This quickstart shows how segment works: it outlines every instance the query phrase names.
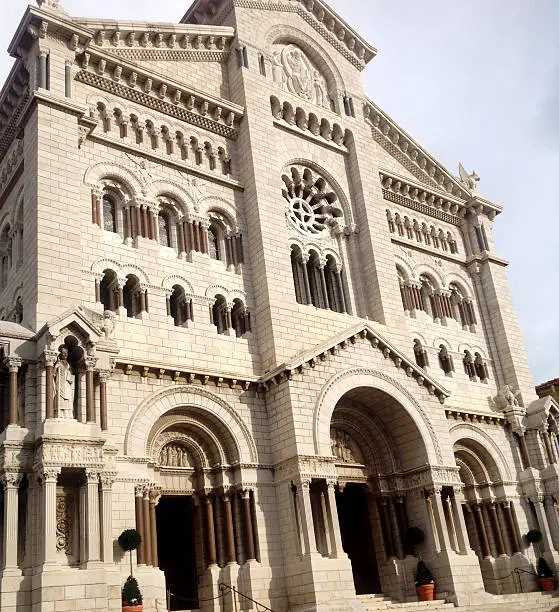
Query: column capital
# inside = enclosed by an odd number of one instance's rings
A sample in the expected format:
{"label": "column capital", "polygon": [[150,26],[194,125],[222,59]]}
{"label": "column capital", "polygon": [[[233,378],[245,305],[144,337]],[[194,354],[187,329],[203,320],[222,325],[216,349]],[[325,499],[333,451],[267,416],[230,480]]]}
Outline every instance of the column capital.
{"label": "column capital", "polygon": [[149,498],[150,504],[157,505],[161,497],[161,490],[158,488],[151,488],[149,492]]}
{"label": "column capital", "polygon": [[102,382],[108,382],[112,375],[112,372],[109,370],[99,370],[98,373],[99,381]]}
{"label": "column capital", "polygon": [[44,367],[48,366],[53,367],[57,361],[58,355],[58,351],[46,349],[41,356]]}
{"label": "column capital", "polygon": [[242,488],[241,491],[241,497],[244,499],[249,499],[251,490],[250,488]]}
{"label": "column capital", "polygon": [[335,488],[338,484],[338,480],[336,479],[327,479],[326,484],[327,482],[327,488],[330,489],[335,489]]}
{"label": "column capital", "polygon": [[50,483],[56,483],[59,475],[61,472],[61,467],[51,466],[44,466],[38,468],[35,473],[36,473],[37,481],[39,485]]}
{"label": "column capital", "polygon": [[98,359],[96,357],[90,356],[85,356],[83,360],[85,367],[86,371],[90,371],[94,370],[96,364]]}
{"label": "column capital", "polygon": [[14,356],[12,357],[8,357],[4,360],[3,364],[6,369],[11,373],[18,372],[19,368],[23,365],[23,360],[18,357]]}
{"label": "column capital", "polygon": [[20,472],[5,472],[0,475],[0,481],[5,488],[18,488],[23,478],[24,474]]}
{"label": "column capital", "polygon": [[116,473],[110,472],[103,472],[99,474],[99,480],[101,484],[101,489],[111,489],[116,479]]}
{"label": "column capital", "polygon": [[99,471],[86,469],[85,474],[85,481],[88,485],[91,484],[98,484],[99,482],[100,473],[98,472]]}

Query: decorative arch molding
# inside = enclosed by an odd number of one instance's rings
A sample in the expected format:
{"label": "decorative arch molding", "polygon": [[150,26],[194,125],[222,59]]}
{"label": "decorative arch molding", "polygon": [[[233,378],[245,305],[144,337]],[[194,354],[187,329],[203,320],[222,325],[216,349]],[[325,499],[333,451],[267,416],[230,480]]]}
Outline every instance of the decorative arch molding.
{"label": "decorative arch molding", "polygon": [[212,299],[214,299],[217,294],[222,294],[227,300],[230,293],[228,289],[221,285],[214,284],[208,287],[205,292],[205,297]]}
{"label": "decorative arch molding", "polygon": [[434,267],[428,264],[424,263],[419,263],[414,266],[413,271],[413,275],[418,279],[424,274],[432,277],[437,285],[438,285],[437,289],[440,289],[444,287],[444,279],[440,271]]}
{"label": "decorative arch molding", "polygon": [[397,401],[408,414],[416,426],[423,442],[430,462],[435,465],[440,465],[444,463],[441,448],[434,428],[426,412],[407,389],[397,381],[382,372],[365,368],[357,368],[347,370],[337,374],[328,381],[322,388],[316,402],[313,418],[313,438],[315,453],[320,456],[326,456],[331,454],[330,445],[330,423],[335,409],[340,399],[350,390],[360,387],[367,387],[381,390]]}
{"label": "decorative arch molding", "polygon": [[344,91],[346,87],[341,73],[334,62],[324,48],[318,44],[313,38],[300,29],[284,25],[276,25],[269,29],[265,35],[265,46],[270,56],[272,53],[272,48],[274,44],[294,44],[300,47],[307,55],[326,79],[330,95],[336,94],[337,91]]}
{"label": "decorative arch molding", "polygon": [[241,462],[250,463],[258,463],[258,455],[255,443],[248,429],[235,409],[217,395],[207,390],[189,385],[177,385],[157,392],[142,402],[131,417],[125,436],[124,447],[125,454],[132,457],[145,457],[148,452],[148,440],[150,432],[157,420],[167,412],[181,406],[192,406],[197,408],[202,412],[207,412],[220,421],[224,427],[229,431],[237,447],[237,452]]}
{"label": "decorative arch molding", "polygon": [[481,457],[470,447],[457,443],[454,447],[454,451],[455,455],[460,455],[462,462],[470,467],[470,471],[473,475],[475,484],[482,485],[493,482],[493,478],[492,478],[488,467]]}
{"label": "decorative arch molding", "polygon": [[118,280],[124,280],[125,276],[121,267],[119,263],[115,260],[104,258],[106,259],[101,259],[93,263],[91,267],[91,271],[94,275],[98,275],[102,278],[103,274],[105,270],[110,269],[114,271],[117,276]]}
{"label": "decorative arch molding", "polygon": [[180,208],[180,212],[186,216],[192,211],[197,212],[199,207],[191,194],[178,182],[170,180],[155,180],[150,187],[150,195],[154,200],[163,197],[167,197],[176,201]]}
{"label": "decorative arch molding", "polygon": [[229,223],[231,227],[237,229],[239,226],[238,211],[236,205],[225,198],[213,195],[202,197],[198,202],[199,213],[207,215],[211,212],[214,211],[223,215]]}
{"label": "decorative arch molding", "polygon": [[473,486],[476,484],[474,475],[469,466],[465,462],[458,458],[456,458],[456,463],[459,468],[460,472],[466,475],[466,477],[464,480],[464,484],[467,486]]}
{"label": "decorative arch molding", "polygon": [[141,284],[146,285],[146,286],[150,284],[149,278],[148,276],[141,267],[132,264],[122,265],[121,270],[124,276],[125,277],[129,275],[134,275],[137,277]]}
{"label": "decorative arch molding", "polygon": [[444,279],[445,285],[448,288],[450,284],[454,283],[463,288],[467,293],[467,297],[474,298],[475,294],[474,289],[470,281],[463,276],[455,272],[449,272],[444,275]]}
{"label": "decorative arch molding", "polygon": [[441,345],[445,346],[449,352],[454,352],[452,346],[449,341],[441,337],[437,337],[433,342],[433,346],[435,349],[439,349]]}
{"label": "decorative arch molding", "polygon": [[128,190],[131,197],[145,197],[144,192],[144,188],[136,176],[135,172],[129,167],[122,164],[102,162],[89,167],[84,176],[84,183],[91,188],[98,188],[103,179],[112,179],[118,181]]}
{"label": "decorative arch molding", "polygon": [[412,344],[415,339],[418,339],[421,343],[423,347],[427,347],[428,343],[425,337],[421,333],[414,331],[411,338]]}
{"label": "decorative arch molding", "polygon": [[329,171],[320,165],[308,159],[298,158],[291,158],[283,164],[281,173],[283,173],[292,166],[305,166],[322,175],[327,181],[333,189],[343,210],[345,223],[346,227],[351,227],[355,224],[353,212],[350,204],[346,196],[345,191],[340,184]]}
{"label": "decorative arch molding", "polygon": [[496,467],[503,480],[512,480],[513,478],[509,468],[509,464],[504,454],[491,436],[481,429],[472,424],[466,423],[458,423],[450,428],[449,432],[453,445],[460,440],[466,440],[470,439],[483,447],[486,452],[491,456],[496,465]]}
{"label": "decorative arch molding", "polygon": [[185,277],[178,275],[172,275],[167,277],[161,282],[161,287],[167,291],[172,292],[175,285],[181,285],[184,289],[186,293],[190,295],[194,295],[194,290],[191,284]]}

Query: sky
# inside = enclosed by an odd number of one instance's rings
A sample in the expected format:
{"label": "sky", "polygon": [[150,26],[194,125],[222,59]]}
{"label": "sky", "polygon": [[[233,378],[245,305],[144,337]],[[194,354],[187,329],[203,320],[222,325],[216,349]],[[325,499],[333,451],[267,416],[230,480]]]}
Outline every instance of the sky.
{"label": "sky", "polygon": [[[380,52],[363,73],[366,93],[450,171],[456,174],[459,160],[467,170],[475,169],[480,177],[479,193],[504,207],[504,213],[497,217],[495,231],[498,254],[511,262],[507,274],[536,384],[559,377],[559,318],[558,225],[558,189],[545,183],[559,173],[559,2],[553,0],[435,0],[330,0],[329,5]],[[153,0],[60,0],[65,10],[72,16],[178,22],[190,4],[189,0],[165,0],[154,4]],[[28,3],[24,0],[1,0],[0,46],[6,49]],[[0,54],[0,81],[4,82],[13,61],[6,53]]]}

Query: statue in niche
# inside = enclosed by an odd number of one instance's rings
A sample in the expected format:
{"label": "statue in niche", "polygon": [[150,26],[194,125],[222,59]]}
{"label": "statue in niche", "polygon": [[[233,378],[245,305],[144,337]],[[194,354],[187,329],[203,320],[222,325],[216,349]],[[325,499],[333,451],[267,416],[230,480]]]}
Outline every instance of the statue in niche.
{"label": "statue in niche", "polygon": [[353,444],[351,437],[349,434],[340,430],[333,430],[331,434],[332,454],[345,463],[355,463],[357,462],[352,448]]}
{"label": "statue in niche", "polygon": [[59,347],[59,353],[57,361],[54,367],[54,399],[56,415],[58,418],[69,419],[74,419],[74,392],[75,376],[68,360],[69,352],[67,346],[63,345]]}
{"label": "statue in niche", "polygon": [[160,456],[160,465],[167,467],[182,467],[184,468],[189,467],[190,464],[187,451],[182,445],[174,443],[166,445],[161,451]]}
{"label": "statue in niche", "polygon": [[312,63],[303,51],[295,43],[286,46],[282,46],[274,52],[273,60],[274,64],[273,68],[274,80],[279,81],[283,87],[292,93],[319,106],[327,107],[327,85],[325,79]]}

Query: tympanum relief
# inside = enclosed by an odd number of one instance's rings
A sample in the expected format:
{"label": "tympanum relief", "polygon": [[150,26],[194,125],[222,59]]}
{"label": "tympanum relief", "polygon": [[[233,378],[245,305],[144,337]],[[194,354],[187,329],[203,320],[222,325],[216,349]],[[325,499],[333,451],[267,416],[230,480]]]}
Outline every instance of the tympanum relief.
{"label": "tympanum relief", "polygon": [[363,463],[361,452],[358,447],[352,439],[349,433],[339,429],[331,429],[331,446],[333,455],[342,463],[359,463],[359,464]]}
{"label": "tympanum relief", "polygon": [[273,54],[273,80],[292,93],[316,105],[329,108],[330,105],[326,80],[300,47],[294,44],[287,45],[276,45]]}
{"label": "tympanum relief", "polygon": [[187,468],[192,467],[192,464],[186,448],[182,445],[178,443],[169,443],[163,447],[160,453],[159,460],[160,465],[164,467],[178,467]]}

